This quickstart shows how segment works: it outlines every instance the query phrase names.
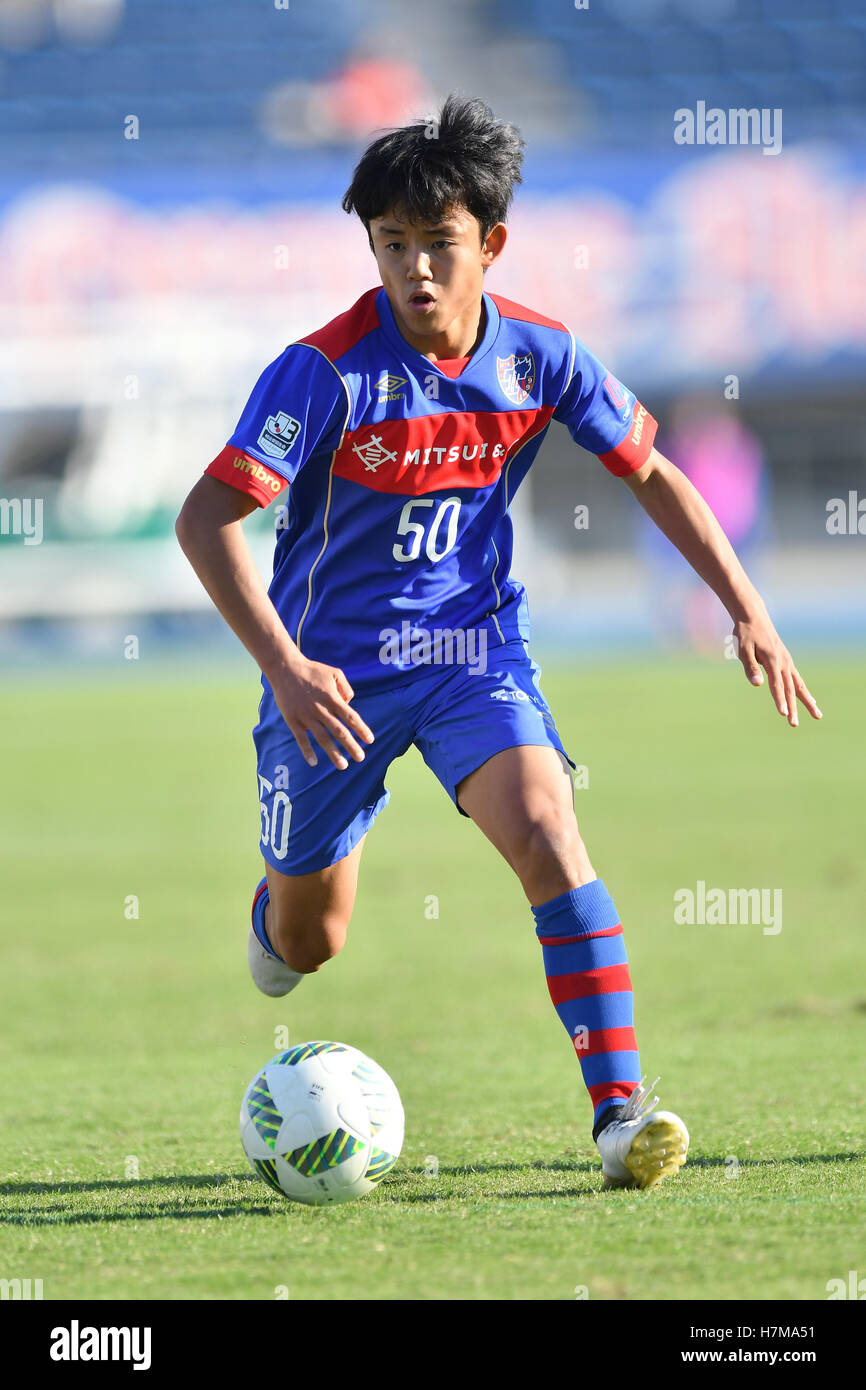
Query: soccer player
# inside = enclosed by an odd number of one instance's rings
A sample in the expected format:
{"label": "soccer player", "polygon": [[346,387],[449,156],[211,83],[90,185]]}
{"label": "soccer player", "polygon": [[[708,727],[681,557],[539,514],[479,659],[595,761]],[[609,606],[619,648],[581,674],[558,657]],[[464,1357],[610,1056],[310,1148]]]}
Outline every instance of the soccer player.
{"label": "soccer player", "polygon": [[[654,448],[655,419],[561,322],[484,290],[484,275],[507,245],[506,214],[521,170],[523,141],[481,101],[450,96],[437,119],[383,134],[363,153],[341,205],[363,222],[381,281],[331,322],[288,346],[260,377],[228,443],[192,489],[176,522],[179,541],[210,597],[261,668],[263,692],[255,734],[265,876],[255,891],[248,955],[253,980],[266,995],[285,995],[342,949],[352,911],[364,838],[388,798],[383,779],[390,764],[414,743],[463,816],[471,818],[513,868],[531,907],[552,1001],[572,1040],[593,1107],[593,1133],[609,1185],[650,1187],[685,1162],[689,1133],[675,1113],[657,1112],[642,1077],[633,1025],[633,996],[620,919],[608,889],[595,872],[575,821],[570,765],[529,653],[526,592],[511,574],[511,502],[554,419],[628,488],[729,610],[746,676],[757,686],[767,678],[776,709],[795,728],[798,698],[815,719],[822,717],[712,512],[681,472]],[[266,593],[242,533],[244,516],[280,497],[273,579]]]}

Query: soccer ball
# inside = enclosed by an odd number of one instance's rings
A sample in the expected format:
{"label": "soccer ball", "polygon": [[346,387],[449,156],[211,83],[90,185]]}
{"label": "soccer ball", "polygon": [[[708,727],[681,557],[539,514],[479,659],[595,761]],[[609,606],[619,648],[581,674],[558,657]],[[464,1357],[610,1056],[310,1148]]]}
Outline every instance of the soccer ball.
{"label": "soccer ball", "polygon": [[398,1090],[386,1072],[358,1049],[336,1041],[312,1041],[294,1046],[270,1059],[255,1075],[244,1095],[240,1113],[241,1141],[247,1158],[258,1177],[292,1200],[308,1204],[328,1204],[351,1200],[372,1191],[397,1161],[403,1144],[404,1114]]}

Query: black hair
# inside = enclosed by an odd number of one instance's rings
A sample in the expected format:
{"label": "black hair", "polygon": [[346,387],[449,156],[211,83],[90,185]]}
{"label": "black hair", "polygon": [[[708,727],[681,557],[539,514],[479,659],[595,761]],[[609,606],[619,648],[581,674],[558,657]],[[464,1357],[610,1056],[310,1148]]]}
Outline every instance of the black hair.
{"label": "black hair", "polygon": [[356,212],[370,235],[370,222],[392,209],[401,211],[411,221],[431,225],[441,221],[449,210],[462,206],[480,222],[482,243],[494,225],[505,220],[515,185],[521,182],[524,142],[517,128],[496,118],[483,100],[450,94],[445,101],[438,116],[387,132],[369,145],[357,165],[341,204],[346,213]]}

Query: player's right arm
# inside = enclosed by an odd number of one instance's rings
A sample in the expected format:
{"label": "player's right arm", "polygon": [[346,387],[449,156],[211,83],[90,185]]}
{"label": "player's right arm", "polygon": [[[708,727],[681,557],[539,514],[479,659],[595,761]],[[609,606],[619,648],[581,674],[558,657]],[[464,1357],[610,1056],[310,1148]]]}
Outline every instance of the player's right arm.
{"label": "player's right arm", "polygon": [[349,703],[354,693],[341,669],[306,659],[289,635],[267,593],[243,532],[242,521],[257,505],[254,498],[206,474],[192,487],[175,525],[179,543],[214,604],[262,670],[273,690],[276,703],[310,766],[318,762],[310,743],[310,734],[339,769],[349,766],[342,749],[357,762],[365,756],[357,740],[372,743],[373,733]]}
{"label": "player's right arm", "polygon": [[[355,694],[342,669],[307,659],[289,635],[266,589],[251,554],[243,530],[243,518],[272,499],[273,492],[290,483],[302,461],[328,427],[334,403],[326,365],[323,388],[311,354],[289,350],[261,376],[228,447],[193,487],[181,509],[175,528],[179,544],[218,610],[252,656],[272,687],[276,704],[310,766],[318,763],[311,736],[340,770],[349,766],[345,754],[359,762],[365,757],[360,742],[373,742],[372,732],[349,703]],[[257,458],[264,418],[270,428],[269,399],[273,392],[306,401],[300,420],[290,419],[293,431],[283,444],[278,440],[270,446],[282,453],[281,466],[271,462],[266,469]],[[296,442],[298,446],[291,464],[287,462]],[[219,478],[220,471],[233,480],[231,484]],[[232,461],[252,467],[237,469]],[[269,486],[260,484],[264,474]]]}

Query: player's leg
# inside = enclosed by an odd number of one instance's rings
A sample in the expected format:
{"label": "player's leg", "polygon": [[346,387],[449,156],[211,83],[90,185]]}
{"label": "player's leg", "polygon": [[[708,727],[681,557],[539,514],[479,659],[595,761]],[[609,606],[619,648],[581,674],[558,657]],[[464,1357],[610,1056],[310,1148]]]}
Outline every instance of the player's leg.
{"label": "player's leg", "polygon": [[621,923],[612,898],[593,870],[574,817],[571,778],[562,755],[553,748],[519,746],[498,752],[457,785],[458,802],[514,869],[532,906],[551,999],[571,1038],[594,1109],[593,1135],[602,1151],[604,1176],[608,1184],[650,1186],[679,1169],[685,1159],[689,1137],[681,1120],[670,1112],[650,1113],[649,1092],[642,1090],[639,1057],[633,1023],[633,994]]}
{"label": "player's leg", "polygon": [[620,920],[607,889],[597,877],[577,825],[566,756],[551,713],[537,683],[538,671],[520,642],[494,652],[485,674],[467,674],[455,669],[428,700],[418,747],[463,814],[471,817],[514,870],[530,902],[542,948],[551,999],[572,1041],[592,1103],[595,1133],[611,1108],[624,1105],[642,1078],[633,1025],[633,997]]}
{"label": "player's leg", "polygon": [[363,837],[347,856],[319,871],[301,875],[285,875],[268,863],[266,876],[269,900],[264,913],[265,932],[277,954],[297,974],[313,973],[341,950],[344,944],[355,901],[360,861],[364,841]]}
{"label": "player's leg", "polygon": [[623,1106],[642,1077],[633,1023],[633,995],[622,928],[616,909],[604,883],[597,878],[580,834],[574,812],[572,783],[562,753],[554,746],[512,746],[493,755],[457,785],[457,801],[513,868],[532,907],[552,1002],[574,1046],[593,1105],[594,1136],[614,1106]]}
{"label": "player's leg", "polygon": [[248,964],[254,981],[263,994],[285,996],[307,974],[314,973],[343,947],[354,904],[363,841],[372,823],[389,798],[384,786],[384,775],[390,762],[407,748],[409,739],[399,700],[379,693],[354,702],[377,736],[362,762],[340,769],[323,756],[314,768],[307,764],[266,686],[260,707],[260,720],[253,733],[256,750],[261,823],[260,848],[267,872],[255,890],[248,944]]}
{"label": "player's leg", "polygon": [[523,745],[498,752],[460,782],[457,788],[458,806],[478,825],[515,872],[533,908],[596,878],[575,818],[572,777],[566,756],[553,746]]}
{"label": "player's leg", "polygon": [[[595,874],[574,816],[572,784],[564,765],[565,754],[552,716],[538,684],[538,669],[518,642],[500,649],[484,674],[453,674],[430,700],[417,743],[423,755],[463,813],[472,817],[516,872],[532,907],[552,1001],[572,1041],[593,1106],[593,1134],[603,1151],[605,1175],[612,1180],[646,1185],[684,1162],[686,1128],[677,1120],[676,1153],[663,1153],[660,1165],[633,1174],[619,1157],[605,1155],[603,1134],[624,1132],[627,1117],[631,1142],[650,1122],[642,1103],[640,1061],[633,1027],[633,997],[621,921],[607,888]],[[658,1126],[650,1136],[670,1149],[675,1141]]]}
{"label": "player's leg", "polygon": [[248,944],[248,966],[254,982],[263,994],[278,997],[291,992],[307,974],[315,973],[343,948],[354,905],[360,860],[367,829],[386,798],[382,796],[356,810],[351,804],[330,828],[324,814],[320,819],[319,836],[323,838],[317,856],[331,862],[305,873],[288,873],[276,868],[264,849],[266,875],[258,884],[254,893]]}

